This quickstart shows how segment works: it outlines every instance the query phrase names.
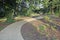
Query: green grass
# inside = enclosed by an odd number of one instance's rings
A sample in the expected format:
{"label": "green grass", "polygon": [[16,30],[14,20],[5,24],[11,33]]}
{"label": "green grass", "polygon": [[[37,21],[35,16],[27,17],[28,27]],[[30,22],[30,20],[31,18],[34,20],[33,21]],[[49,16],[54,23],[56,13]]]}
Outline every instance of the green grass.
{"label": "green grass", "polygon": [[39,26],[39,29],[42,31],[44,31],[44,26]]}
{"label": "green grass", "polygon": [[14,23],[15,21],[16,20],[10,19],[5,22],[6,23]]}
{"label": "green grass", "polygon": [[4,29],[4,27],[0,26],[0,30]]}
{"label": "green grass", "polygon": [[15,22],[15,20],[11,19],[8,20],[4,22],[0,22],[3,24],[3,26],[0,26],[0,30],[4,29],[4,24],[5,25],[8,25]]}

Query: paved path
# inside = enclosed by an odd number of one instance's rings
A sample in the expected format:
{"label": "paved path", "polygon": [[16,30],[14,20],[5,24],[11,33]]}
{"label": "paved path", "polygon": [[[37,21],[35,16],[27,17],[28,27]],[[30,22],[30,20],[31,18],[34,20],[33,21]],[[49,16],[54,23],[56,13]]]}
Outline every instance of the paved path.
{"label": "paved path", "polygon": [[21,27],[26,23],[34,20],[38,20],[34,18],[28,18],[30,19],[26,19],[23,21],[17,22],[12,24],[8,26],[0,32],[0,40],[24,40],[21,34]]}
{"label": "paved path", "polygon": [[0,32],[0,40],[24,40],[20,32],[21,32],[21,28],[23,24],[28,23],[25,21],[19,21],[21,22],[17,22],[12,24],[8,26]]}

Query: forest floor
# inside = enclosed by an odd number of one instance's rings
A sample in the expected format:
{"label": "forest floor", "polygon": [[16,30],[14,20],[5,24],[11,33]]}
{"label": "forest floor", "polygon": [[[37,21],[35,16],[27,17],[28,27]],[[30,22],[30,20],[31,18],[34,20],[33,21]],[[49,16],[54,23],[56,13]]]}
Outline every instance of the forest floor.
{"label": "forest floor", "polygon": [[[22,26],[22,34],[25,40],[34,40],[35,39],[35,40],[60,40],[60,18],[57,17],[54,17],[54,16],[45,16],[46,17],[41,19],[41,15],[39,20],[39,17],[36,18],[36,17],[33,17],[33,18],[38,19],[34,21],[31,21],[28,23]],[[30,25],[29,23],[31,23]],[[32,25],[34,25],[34,27]],[[36,32],[36,30],[38,31]],[[31,24],[33,24],[31,25]],[[35,28],[37,28],[35,29]],[[24,30],[23,29],[24,29]],[[34,29],[34,30],[33,30]]]}

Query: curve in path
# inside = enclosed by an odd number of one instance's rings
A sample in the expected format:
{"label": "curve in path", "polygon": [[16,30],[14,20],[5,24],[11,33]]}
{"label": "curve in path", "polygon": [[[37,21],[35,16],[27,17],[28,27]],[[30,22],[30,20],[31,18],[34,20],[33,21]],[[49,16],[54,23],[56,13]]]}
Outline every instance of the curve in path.
{"label": "curve in path", "polygon": [[40,40],[40,35],[37,31],[35,27],[30,23],[27,23],[23,25],[21,29],[22,37],[23,35],[24,40]]}
{"label": "curve in path", "polygon": [[21,29],[22,37],[23,35],[24,40],[47,40],[47,37],[45,35],[41,35],[38,31],[37,33],[37,30],[31,23],[27,23],[23,25]]}
{"label": "curve in path", "polygon": [[26,19],[26,20],[14,23],[8,26],[4,29],[1,31],[0,32],[0,40],[24,40],[21,34],[21,27],[26,23],[37,19],[33,18],[30,18],[32,19]]}
{"label": "curve in path", "polygon": [[8,26],[0,32],[0,40],[24,40],[20,32],[21,32],[21,28],[23,24],[28,23],[25,21],[19,21],[21,22],[17,22],[12,24]]}

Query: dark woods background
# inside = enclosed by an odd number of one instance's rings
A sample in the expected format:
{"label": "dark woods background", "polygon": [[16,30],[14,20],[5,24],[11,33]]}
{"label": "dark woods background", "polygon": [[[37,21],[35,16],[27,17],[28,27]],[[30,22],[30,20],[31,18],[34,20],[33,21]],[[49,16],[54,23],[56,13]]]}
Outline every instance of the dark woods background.
{"label": "dark woods background", "polygon": [[[48,15],[46,14],[51,15],[56,15],[60,16],[60,0],[0,0],[0,18],[6,17],[9,18],[14,18],[14,17],[19,15],[22,16],[20,15],[25,16],[31,16],[29,15],[33,13],[32,12],[39,14],[42,13],[44,16],[44,14]],[[42,5],[41,6],[41,4],[42,4]]]}

